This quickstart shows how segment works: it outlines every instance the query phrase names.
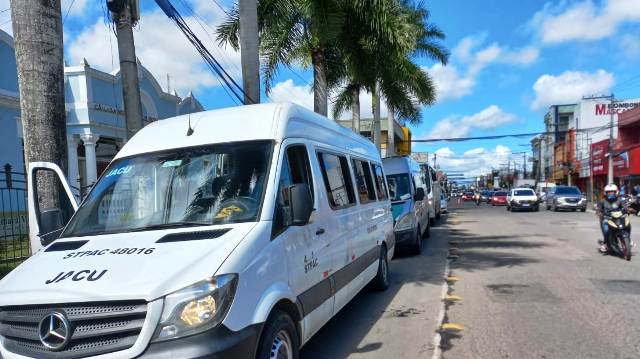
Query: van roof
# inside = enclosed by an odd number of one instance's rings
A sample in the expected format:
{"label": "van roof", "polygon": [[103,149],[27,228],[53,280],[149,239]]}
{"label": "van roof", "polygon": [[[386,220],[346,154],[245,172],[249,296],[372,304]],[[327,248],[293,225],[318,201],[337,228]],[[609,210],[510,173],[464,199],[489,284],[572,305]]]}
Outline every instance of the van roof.
{"label": "van roof", "polygon": [[391,157],[387,157],[383,159],[383,164],[384,170],[387,175],[396,174],[407,173],[410,171],[420,171],[419,164],[409,156],[395,156]]}
{"label": "van roof", "polygon": [[[282,140],[288,138],[304,138],[332,145],[371,158],[379,158],[377,151],[372,142],[329,119],[298,105],[290,103],[266,103],[262,104],[233,107],[189,114],[156,121],[146,126],[128,141],[115,158],[120,158],[138,154],[188,147],[239,141],[260,140]],[[191,136],[187,136],[189,121],[194,132]]]}

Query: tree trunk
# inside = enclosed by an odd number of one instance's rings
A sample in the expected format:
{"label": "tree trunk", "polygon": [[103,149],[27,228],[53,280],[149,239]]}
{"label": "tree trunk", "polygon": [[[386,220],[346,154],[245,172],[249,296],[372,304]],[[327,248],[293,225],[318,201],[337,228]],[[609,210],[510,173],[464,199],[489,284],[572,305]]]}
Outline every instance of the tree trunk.
{"label": "tree trunk", "polygon": [[395,155],[395,138],[394,127],[395,123],[394,118],[394,113],[392,107],[387,103],[388,110],[387,119],[388,124],[387,125],[388,128],[387,133],[387,144],[386,157],[390,157]]}
{"label": "tree trunk", "polygon": [[378,88],[377,82],[372,92],[372,101],[373,123],[372,125],[374,142],[379,154],[381,151],[381,139],[380,116],[381,118],[380,111],[380,98]]}
{"label": "tree trunk", "polygon": [[359,100],[360,90],[359,86],[352,86],[351,90],[352,102],[351,108],[352,112],[352,128],[355,133],[360,134],[360,102]]}
{"label": "tree trunk", "polygon": [[260,85],[259,66],[258,37],[257,0],[239,0],[240,34],[240,42],[241,60],[244,95],[244,105],[251,104],[260,103]]}
{"label": "tree trunk", "polygon": [[312,60],[314,80],[314,111],[326,117],[328,113],[328,95],[327,90],[326,67],[325,48],[316,48],[312,50]]}
{"label": "tree trunk", "polygon": [[[30,161],[46,161],[56,163],[66,172],[67,162],[67,150],[64,93],[63,36],[60,0],[10,0],[14,35],[14,43],[18,74],[21,111],[22,130],[24,141],[26,169]],[[40,208],[60,208],[57,185],[53,176],[41,176],[37,182],[38,186],[37,191]]]}

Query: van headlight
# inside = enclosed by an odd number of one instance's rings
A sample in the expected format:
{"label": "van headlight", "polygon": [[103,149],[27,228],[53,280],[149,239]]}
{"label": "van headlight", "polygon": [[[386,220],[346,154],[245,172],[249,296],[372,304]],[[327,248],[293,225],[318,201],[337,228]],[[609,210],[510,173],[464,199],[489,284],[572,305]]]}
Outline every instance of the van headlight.
{"label": "van headlight", "polygon": [[197,283],[172,293],[164,297],[163,313],[154,335],[153,341],[160,341],[173,339],[202,332],[219,325],[225,317],[232,303],[238,280],[237,274],[227,274],[214,277]]}
{"label": "van headlight", "polygon": [[407,213],[401,217],[400,218],[397,222],[395,228],[396,231],[400,231],[413,228],[415,227],[415,219],[413,213],[409,212],[411,213]]}

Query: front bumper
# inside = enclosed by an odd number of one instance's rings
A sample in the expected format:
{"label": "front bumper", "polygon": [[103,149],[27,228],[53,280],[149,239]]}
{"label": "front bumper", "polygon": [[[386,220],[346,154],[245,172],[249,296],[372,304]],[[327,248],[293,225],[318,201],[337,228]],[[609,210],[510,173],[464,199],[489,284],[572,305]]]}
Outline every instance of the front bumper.
{"label": "front bumper", "polygon": [[416,238],[417,232],[415,228],[411,228],[406,230],[398,231],[394,231],[396,242],[396,244],[401,245],[411,244],[414,243]]}
{"label": "front bumper", "polygon": [[560,202],[556,202],[555,207],[559,209],[578,209],[583,210],[581,209],[586,209],[586,201],[584,203],[580,203]]}
{"label": "front bumper", "polygon": [[514,209],[535,209],[539,207],[539,203],[535,202],[530,202],[526,203],[513,201],[510,203],[510,207]]}
{"label": "front bumper", "polygon": [[230,358],[247,359],[255,357],[259,338],[263,325],[263,323],[248,326],[240,331],[235,332],[222,325],[206,332],[178,339],[155,343],[151,343],[143,353],[137,358],[152,359],[176,359],[181,358],[206,359]]}

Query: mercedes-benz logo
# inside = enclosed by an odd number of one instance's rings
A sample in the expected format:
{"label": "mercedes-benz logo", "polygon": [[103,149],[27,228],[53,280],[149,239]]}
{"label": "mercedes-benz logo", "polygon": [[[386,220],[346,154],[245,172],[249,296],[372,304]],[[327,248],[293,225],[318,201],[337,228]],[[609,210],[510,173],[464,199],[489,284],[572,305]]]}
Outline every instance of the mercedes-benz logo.
{"label": "mercedes-benz logo", "polygon": [[38,328],[39,339],[44,346],[53,351],[63,350],[69,342],[71,335],[71,327],[69,322],[64,314],[56,311],[54,311],[45,316],[40,322]]}

